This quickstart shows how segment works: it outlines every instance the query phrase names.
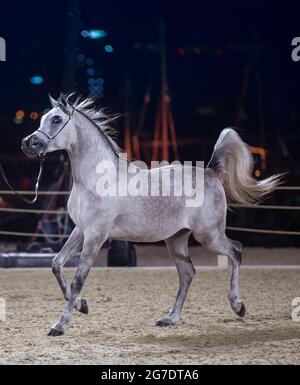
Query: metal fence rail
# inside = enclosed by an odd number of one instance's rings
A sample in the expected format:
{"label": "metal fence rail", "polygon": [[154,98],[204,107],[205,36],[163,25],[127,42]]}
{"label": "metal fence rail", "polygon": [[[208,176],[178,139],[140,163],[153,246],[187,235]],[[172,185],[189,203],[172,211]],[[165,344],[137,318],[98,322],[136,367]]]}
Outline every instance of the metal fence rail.
{"label": "metal fence rail", "polygon": [[18,213],[37,214],[48,214],[52,215],[63,214],[68,214],[68,211],[64,210],[49,210],[31,209],[26,209],[8,208],[0,208],[0,212],[11,212]]}
{"label": "metal fence rail", "polygon": [[[39,190],[38,195],[69,195],[70,193],[70,191],[40,191]],[[18,190],[17,193],[24,195],[34,195],[35,193],[35,191],[24,191]],[[0,190],[0,195],[14,195],[14,193],[12,191],[8,190]]]}
{"label": "metal fence rail", "polygon": [[0,235],[18,236],[23,237],[41,237],[43,238],[49,236],[47,237],[60,238],[68,238],[70,234],[64,234],[66,235],[60,234],[50,234],[42,233],[44,234],[26,232],[8,231],[0,231]]}
{"label": "metal fence rail", "polygon": [[245,232],[256,233],[268,234],[287,235],[300,235],[300,231],[291,231],[277,230],[263,229],[259,229],[240,227],[235,227],[227,226],[226,229],[228,230]]}
{"label": "metal fence rail", "polygon": [[289,206],[283,205],[285,206],[275,205],[261,205],[251,204],[247,205],[237,204],[230,204],[230,207],[242,208],[246,208],[265,209],[273,209],[278,210],[276,209],[283,210],[300,210],[300,206]]}

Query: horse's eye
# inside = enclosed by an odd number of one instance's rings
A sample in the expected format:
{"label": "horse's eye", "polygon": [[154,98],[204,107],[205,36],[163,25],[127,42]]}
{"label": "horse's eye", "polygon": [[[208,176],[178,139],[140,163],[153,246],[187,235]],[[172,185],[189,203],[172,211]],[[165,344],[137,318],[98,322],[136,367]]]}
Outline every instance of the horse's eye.
{"label": "horse's eye", "polygon": [[55,116],[53,116],[51,120],[52,123],[57,124],[61,123],[62,119],[61,116],[57,115]]}

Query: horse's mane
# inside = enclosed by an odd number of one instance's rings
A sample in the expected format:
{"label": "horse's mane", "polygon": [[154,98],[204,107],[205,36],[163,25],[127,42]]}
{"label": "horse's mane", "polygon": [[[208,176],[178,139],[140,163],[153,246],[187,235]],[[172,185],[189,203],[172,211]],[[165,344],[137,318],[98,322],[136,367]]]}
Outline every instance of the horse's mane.
{"label": "horse's mane", "polygon": [[61,94],[57,102],[70,109],[74,108],[80,112],[91,121],[92,121],[97,128],[100,134],[105,137],[108,143],[111,147],[115,154],[118,155],[124,151],[120,147],[115,140],[117,133],[116,129],[111,126],[111,122],[117,119],[121,115],[117,114],[112,115],[106,112],[106,109],[96,107],[96,102],[95,98],[91,97],[83,98],[80,96],[76,97],[75,101],[71,103],[69,100],[75,94],[65,95]]}

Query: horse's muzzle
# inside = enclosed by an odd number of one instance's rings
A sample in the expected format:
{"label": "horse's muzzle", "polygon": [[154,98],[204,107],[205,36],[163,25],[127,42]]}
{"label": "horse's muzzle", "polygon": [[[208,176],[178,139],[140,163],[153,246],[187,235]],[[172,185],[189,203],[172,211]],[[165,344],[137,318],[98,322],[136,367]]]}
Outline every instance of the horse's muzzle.
{"label": "horse's muzzle", "polygon": [[30,158],[35,158],[43,154],[46,145],[45,141],[36,134],[33,134],[26,137],[22,140],[21,148],[25,155]]}

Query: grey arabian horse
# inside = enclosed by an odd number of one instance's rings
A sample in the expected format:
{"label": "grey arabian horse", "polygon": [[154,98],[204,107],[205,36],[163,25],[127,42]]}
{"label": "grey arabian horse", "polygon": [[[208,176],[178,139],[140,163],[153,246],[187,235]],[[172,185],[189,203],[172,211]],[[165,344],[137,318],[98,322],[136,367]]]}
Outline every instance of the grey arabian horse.
{"label": "grey arabian horse", "polygon": [[[184,197],[140,196],[99,196],[96,190],[96,168],[100,161],[109,160],[117,165],[120,150],[110,133],[110,123],[112,119],[101,110],[94,109],[92,99],[78,99],[72,104],[62,95],[57,101],[50,97],[52,109],[41,118],[40,128],[22,140],[22,148],[27,157],[37,157],[53,151],[65,149],[68,153],[72,167],[73,185],[68,204],[68,210],[75,227],[62,249],[53,261],[53,270],[68,304],[60,320],[52,326],[49,335],[54,336],[62,335],[66,325],[70,320],[74,308],[83,313],[89,313],[86,301],[79,296],[88,274],[102,246],[107,239],[118,239],[139,242],[156,242],[164,239],[170,255],[174,260],[179,274],[179,288],[175,303],[168,314],[155,322],[159,327],[173,324],[179,320],[182,308],[195,271],[188,254],[188,240],[191,234],[206,248],[214,252],[228,256],[232,266],[230,289],[228,295],[231,307],[236,314],[242,318],[245,314],[245,307],[240,298],[238,284],[242,247],[240,242],[229,239],[225,234],[227,203],[232,202],[244,204],[256,202],[269,193],[280,183],[280,175],[275,175],[258,182],[252,177],[253,161],[247,146],[233,129],[227,128],[222,131],[215,146],[211,160],[204,172],[204,201],[200,207],[187,207]],[[63,273],[63,266],[74,254],[81,251],[80,261],[70,286]],[[154,170],[145,171],[150,175]]]}

